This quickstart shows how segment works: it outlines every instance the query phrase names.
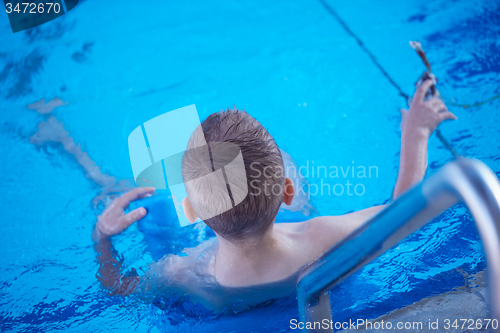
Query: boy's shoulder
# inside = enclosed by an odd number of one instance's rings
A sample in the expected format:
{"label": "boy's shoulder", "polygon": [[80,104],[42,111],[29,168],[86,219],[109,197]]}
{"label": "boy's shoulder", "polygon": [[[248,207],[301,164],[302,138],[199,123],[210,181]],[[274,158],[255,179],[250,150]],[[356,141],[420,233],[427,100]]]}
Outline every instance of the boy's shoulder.
{"label": "boy's shoulder", "polygon": [[293,241],[297,243],[303,248],[308,248],[320,255],[341,240],[347,236],[362,225],[385,206],[376,206],[343,215],[333,216],[322,216],[313,218],[304,222],[290,223],[280,223],[275,225],[276,230],[285,233]]}

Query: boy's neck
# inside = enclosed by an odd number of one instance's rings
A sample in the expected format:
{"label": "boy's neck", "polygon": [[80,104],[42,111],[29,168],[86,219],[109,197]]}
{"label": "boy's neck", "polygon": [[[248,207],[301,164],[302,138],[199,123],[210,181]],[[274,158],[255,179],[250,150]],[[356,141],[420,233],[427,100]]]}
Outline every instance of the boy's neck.
{"label": "boy's neck", "polygon": [[271,264],[272,262],[283,254],[285,244],[278,233],[271,227],[265,234],[259,237],[248,238],[236,241],[230,241],[218,235],[219,247],[216,256],[216,267],[217,275],[221,274],[223,277],[227,274],[223,271],[232,272],[238,272],[237,268],[245,270],[249,269],[258,274],[263,270],[269,269],[267,264]]}
{"label": "boy's neck", "polygon": [[272,249],[277,245],[278,241],[276,236],[273,231],[272,226],[263,236],[250,237],[243,239],[231,241],[224,238],[219,235],[217,235],[219,242],[219,253],[234,254],[240,256],[251,257],[257,255],[261,252],[267,252]]}

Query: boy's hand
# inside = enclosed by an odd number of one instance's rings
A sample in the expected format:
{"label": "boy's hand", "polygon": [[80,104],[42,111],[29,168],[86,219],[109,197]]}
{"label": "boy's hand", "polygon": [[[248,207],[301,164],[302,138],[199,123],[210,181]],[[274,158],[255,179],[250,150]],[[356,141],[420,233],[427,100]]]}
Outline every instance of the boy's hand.
{"label": "boy's hand", "polygon": [[98,221],[95,228],[93,236],[94,240],[98,240],[121,233],[132,224],[146,215],[146,210],[142,207],[136,209],[125,215],[124,209],[126,209],[132,201],[151,196],[156,189],[153,187],[142,187],[140,188],[136,188],[120,196],[111,203],[98,218]]}
{"label": "boy's hand", "polygon": [[408,111],[401,109],[402,121],[401,126],[402,132],[414,132],[411,134],[416,134],[428,138],[436,128],[442,121],[448,119],[455,120],[458,118],[450,112],[449,112],[442,100],[434,97],[424,102],[425,95],[427,91],[432,85],[433,81],[428,79],[424,81],[422,85],[416,91],[410,106],[410,110]]}

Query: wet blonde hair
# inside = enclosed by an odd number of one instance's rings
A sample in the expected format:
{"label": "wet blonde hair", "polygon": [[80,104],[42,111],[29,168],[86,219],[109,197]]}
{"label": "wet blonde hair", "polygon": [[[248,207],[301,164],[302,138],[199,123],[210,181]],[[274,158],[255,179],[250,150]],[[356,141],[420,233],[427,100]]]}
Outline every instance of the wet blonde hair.
{"label": "wet blonde hair", "polygon": [[[265,233],[273,223],[283,198],[283,191],[271,191],[274,186],[284,187],[283,162],[279,148],[270,134],[258,121],[245,112],[236,108],[211,114],[192,135],[182,161],[182,173],[187,193],[193,209],[202,220],[217,233],[226,239],[233,240],[259,236]],[[236,159],[239,152],[243,159]],[[223,213],[214,215],[214,211]]]}

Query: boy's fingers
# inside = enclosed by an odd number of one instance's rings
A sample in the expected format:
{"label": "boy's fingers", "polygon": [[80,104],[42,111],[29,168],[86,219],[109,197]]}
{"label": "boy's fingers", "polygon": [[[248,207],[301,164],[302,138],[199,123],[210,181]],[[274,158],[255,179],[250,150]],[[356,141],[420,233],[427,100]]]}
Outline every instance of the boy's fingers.
{"label": "boy's fingers", "polygon": [[431,98],[433,99],[429,100],[430,105],[439,112],[442,110],[447,110],[447,108],[443,101],[437,98]]}
{"label": "boy's fingers", "polygon": [[429,104],[434,106],[435,105],[436,105],[440,103],[444,103],[441,99],[436,97],[433,97],[428,100],[427,99],[427,103],[429,103]]}
{"label": "boy's fingers", "polygon": [[415,93],[414,97],[414,101],[415,100],[419,102],[423,101],[425,97],[425,95],[428,89],[433,85],[433,81],[430,79],[426,79],[417,90]]}
{"label": "boy's fingers", "polygon": [[139,187],[141,188],[136,188],[130,191],[125,193],[122,195],[117,199],[117,203],[123,208],[127,208],[131,201],[133,201],[146,196],[153,193],[156,189],[153,187]]}
{"label": "boy's fingers", "polygon": [[129,227],[132,224],[146,215],[147,213],[146,209],[142,207],[141,207],[132,211],[127,214],[120,217],[120,221],[125,228]]}
{"label": "boy's fingers", "polygon": [[458,119],[454,114],[447,110],[446,112],[442,113],[442,120],[454,120]]}
{"label": "boy's fingers", "polygon": [[402,108],[401,110],[400,108],[400,112],[401,116],[403,122],[406,117],[408,113],[408,111],[407,110]]}

